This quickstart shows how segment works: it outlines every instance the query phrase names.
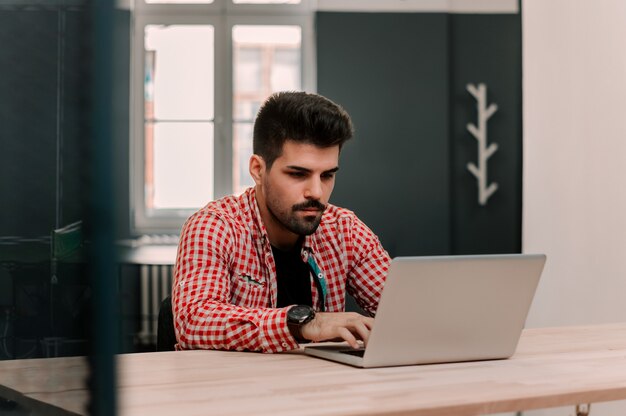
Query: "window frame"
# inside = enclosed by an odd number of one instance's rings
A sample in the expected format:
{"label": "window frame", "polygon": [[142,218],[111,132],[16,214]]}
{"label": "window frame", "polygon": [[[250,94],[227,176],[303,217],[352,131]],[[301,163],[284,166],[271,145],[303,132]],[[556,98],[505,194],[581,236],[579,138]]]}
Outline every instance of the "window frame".
{"label": "window frame", "polygon": [[178,234],[183,223],[196,209],[159,209],[149,213],[146,207],[145,193],[144,68],[145,61],[144,44],[144,26],[155,24],[212,25],[214,30],[214,167],[214,199],[231,194],[233,190],[233,68],[232,29],[234,25],[296,25],[301,27],[301,74],[302,90],[316,92],[316,75],[313,13],[310,0],[303,0],[299,5],[246,5],[234,4],[229,0],[217,0],[212,4],[201,5],[191,4],[146,4],[144,0],[136,0],[132,23],[131,72],[130,193],[131,235],[163,233]]}

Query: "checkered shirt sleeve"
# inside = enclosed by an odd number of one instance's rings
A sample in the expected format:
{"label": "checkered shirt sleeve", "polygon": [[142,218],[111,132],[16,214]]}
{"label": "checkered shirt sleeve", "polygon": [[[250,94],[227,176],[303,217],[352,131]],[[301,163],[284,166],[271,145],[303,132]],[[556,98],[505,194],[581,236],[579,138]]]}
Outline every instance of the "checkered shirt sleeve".
{"label": "checkered shirt sleeve", "polygon": [[213,213],[200,211],[188,219],[182,229],[174,275],[174,283],[172,293],[176,335],[179,349],[219,349],[245,351],[278,352],[298,348],[298,344],[291,335],[286,324],[287,308],[251,308],[239,306],[231,303],[231,279],[229,267],[233,260],[233,256],[242,255],[241,247],[237,247],[237,242],[229,223]]}
{"label": "checkered shirt sleeve", "polygon": [[364,223],[354,216],[350,229],[351,237],[347,246],[350,269],[348,273],[347,290],[355,299],[361,308],[373,316],[375,315],[387,275],[391,259],[386,251],[382,246],[377,236]]}

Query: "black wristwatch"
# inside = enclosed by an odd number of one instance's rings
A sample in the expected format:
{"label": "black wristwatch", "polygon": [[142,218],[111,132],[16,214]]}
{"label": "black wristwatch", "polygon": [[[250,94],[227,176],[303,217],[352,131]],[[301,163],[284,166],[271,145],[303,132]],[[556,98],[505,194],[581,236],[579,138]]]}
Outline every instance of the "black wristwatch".
{"label": "black wristwatch", "polygon": [[287,324],[291,334],[295,337],[298,342],[309,342],[305,339],[301,336],[301,327],[315,318],[315,310],[311,306],[305,305],[296,305],[288,310],[287,315]]}

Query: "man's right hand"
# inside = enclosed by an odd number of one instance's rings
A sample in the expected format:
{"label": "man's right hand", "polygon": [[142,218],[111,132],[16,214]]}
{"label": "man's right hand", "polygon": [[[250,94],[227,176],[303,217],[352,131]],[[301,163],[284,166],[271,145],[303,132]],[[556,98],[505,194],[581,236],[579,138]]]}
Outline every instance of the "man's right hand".
{"label": "man's right hand", "polygon": [[303,325],[300,330],[301,336],[305,339],[315,342],[334,340],[346,340],[348,344],[354,348],[359,348],[358,340],[362,340],[366,345],[374,322],[374,318],[368,317],[352,312],[318,312],[313,320]]}

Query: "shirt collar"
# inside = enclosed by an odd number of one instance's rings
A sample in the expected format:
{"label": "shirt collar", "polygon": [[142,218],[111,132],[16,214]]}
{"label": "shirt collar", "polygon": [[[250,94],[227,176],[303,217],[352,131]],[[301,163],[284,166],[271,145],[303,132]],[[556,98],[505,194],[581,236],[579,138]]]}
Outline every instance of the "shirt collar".
{"label": "shirt collar", "polygon": [[319,231],[319,227],[314,234],[309,235],[305,237],[302,248],[302,256],[304,261],[307,261],[308,255],[311,254],[316,253],[317,249],[317,239],[316,237]]}
{"label": "shirt collar", "polygon": [[266,228],[262,220],[262,219],[256,198],[256,189],[253,187],[247,189],[244,195],[244,199],[246,206],[246,210],[250,213],[247,217],[249,220],[249,227],[251,231],[253,239],[260,240],[269,244],[269,240]]}

